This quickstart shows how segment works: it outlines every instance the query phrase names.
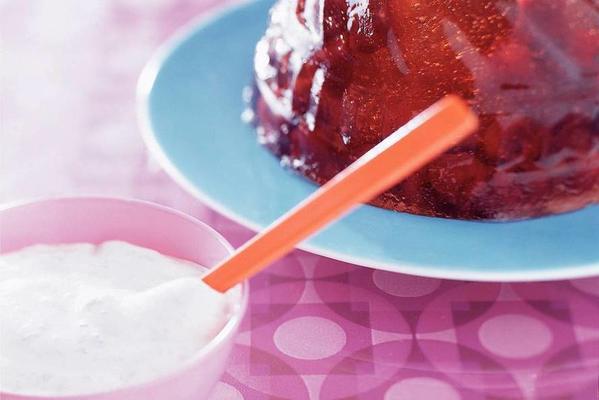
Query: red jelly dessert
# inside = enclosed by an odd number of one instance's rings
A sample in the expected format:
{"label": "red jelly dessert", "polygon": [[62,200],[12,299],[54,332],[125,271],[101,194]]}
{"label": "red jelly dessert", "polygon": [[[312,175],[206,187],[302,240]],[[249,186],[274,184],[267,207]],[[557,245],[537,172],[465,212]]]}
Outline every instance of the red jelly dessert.
{"label": "red jelly dessert", "polygon": [[482,121],[480,131],[372,202],[381,207],[424,215],[468,219],[518,219],[573,210],[599,200],[599,5],[596,0],[280,0],[272,9],[270,25],[256,48],[255,63],[256,85],[255,108],[260,140],[287,165],[319,183],[325,182],[412,117],[448,93],[456,93],[467,99]]}

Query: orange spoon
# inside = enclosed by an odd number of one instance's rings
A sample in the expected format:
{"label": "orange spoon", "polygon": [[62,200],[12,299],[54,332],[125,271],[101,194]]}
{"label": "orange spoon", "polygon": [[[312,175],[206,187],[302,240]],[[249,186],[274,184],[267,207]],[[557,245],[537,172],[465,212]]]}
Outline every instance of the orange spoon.
{"label": "orange spoon", "polygon": [[345,169],[307,198],[234,252],[231,256],[209,271],[203,278],[205,283],[217,290],[223,292],[257,273],[293,249],[296,244],[338,218],[359,204],[370,200],[407,177],[476,130],[478,126],[478,120],[462,99],[456,96],[447,96],[408,122]]}

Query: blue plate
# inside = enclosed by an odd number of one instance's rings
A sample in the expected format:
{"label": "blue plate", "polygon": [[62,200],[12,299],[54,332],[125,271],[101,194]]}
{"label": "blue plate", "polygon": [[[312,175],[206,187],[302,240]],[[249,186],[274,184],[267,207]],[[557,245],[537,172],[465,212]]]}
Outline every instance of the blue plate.
{"label": "blue plate", "polygon": [[[313,191],[316,187],[301,177],[281,168],[277,159],[256,143],[254,130],[239,119],[244,106],[241,92],[251,82],[254,45],[264,31],[271,1],[259,1],[239,6],[190,25],[162,48],[145,69],[139,83],[139,108],[146,142],[166,170],[185,188],[219,212],[255,230],[265,227]],[[513,223],[485,223],[438,219],[399,213],[363,205],[354,212],[302,244],[301,248],[314,253],[364,266],[419,275],[454,279],[520,281],[571,278],[599,274],[599,207],[595,206],[573,213]]]}

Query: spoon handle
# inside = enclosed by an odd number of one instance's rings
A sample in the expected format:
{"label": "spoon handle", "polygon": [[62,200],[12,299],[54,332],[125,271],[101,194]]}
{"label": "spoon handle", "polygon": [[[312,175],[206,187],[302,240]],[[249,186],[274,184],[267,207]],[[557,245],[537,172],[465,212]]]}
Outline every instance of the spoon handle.
{"label": "spoon handle", "polygon": [[296,244],[346,213],[359,204],[370,200],[415,172],[436,157],[458,143],[478,128],[478,120],[463,100],[456,96],[447,96],[418,115],[385,139],[268,227],[238,249],[227,259],[209,271],[203,279],[208,285],[219,291],[223,292],[258,272],[293,249]]}

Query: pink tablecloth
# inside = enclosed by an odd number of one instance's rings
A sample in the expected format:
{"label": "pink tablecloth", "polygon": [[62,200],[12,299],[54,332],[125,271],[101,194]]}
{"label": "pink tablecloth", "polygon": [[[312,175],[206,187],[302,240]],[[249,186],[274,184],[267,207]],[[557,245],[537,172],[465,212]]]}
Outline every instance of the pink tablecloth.
{"label": "pink tablecloth", "polygon": [[[361,268],[297,251],[252,282],[251,309],[235,349],[228,371],[214,393],[216,399],[389,399],[412,400],[545,399],[598,400],[599,352],[599,279],[532,284],[486,284],[423,279]],[[182,191],[150,160],[141,140],[135,114],[135,85],[138,74],[156,46],[187,20],[221,3],[217,0],[34,0],[0,2],[2,108],[1,201],[48,195],[99,193],[148,199],[178,208],[209,222],[238,246],[252,233],[214,213]]]}

